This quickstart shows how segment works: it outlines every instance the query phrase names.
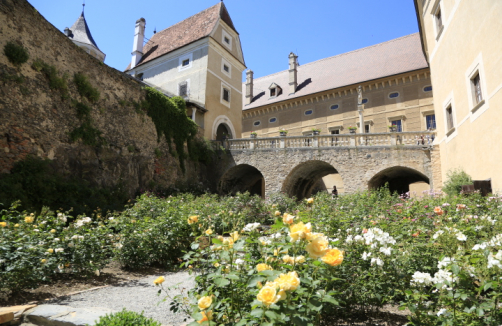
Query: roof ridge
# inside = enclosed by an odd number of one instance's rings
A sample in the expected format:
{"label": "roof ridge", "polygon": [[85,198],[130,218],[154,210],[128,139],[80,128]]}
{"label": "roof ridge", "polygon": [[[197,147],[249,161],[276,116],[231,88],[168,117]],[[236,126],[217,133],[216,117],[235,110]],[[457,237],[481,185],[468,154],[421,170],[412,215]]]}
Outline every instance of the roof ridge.
{"label": "roof ridge", "polygon": [[[379,43],[365,47],[332,56],[307,63],[299,66],[299,67],[311,65],[320,62],[324,61],[338,57],[340,57],[358,52],[364,50],[365,50],[386,44],[410,37],[419,34],[417,33],[413,33],[411,34],[399,37],[394,39]],[[253,79],[256,80],[272,76],[288,71],[288,69],[287,69],[268,75]]]}

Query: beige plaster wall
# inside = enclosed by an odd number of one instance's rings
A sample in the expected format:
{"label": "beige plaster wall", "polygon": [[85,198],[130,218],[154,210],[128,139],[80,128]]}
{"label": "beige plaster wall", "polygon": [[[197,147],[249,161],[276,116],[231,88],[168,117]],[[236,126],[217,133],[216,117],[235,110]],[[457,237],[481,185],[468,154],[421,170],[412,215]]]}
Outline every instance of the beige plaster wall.
{"label": "beige plaster wall", "polygon": [[[490,0],[469,1],[465,0],[441,0],[444,28],[438,39],[434,28],[435,20],[431,12],[432,2],[421,16],[432,74],[432,82],[434,89],[434,106],[436,113],[438,132],[438,142],[440,146],[442,175],[444,181],[448,170],[462,168],[476,180],[492,179],[493,190],[502,192],[502,175],[499,170],[502,159],[502,150],[498,140],[502,135],[500,110],[502,106],[502,42],[500,38],[502,34],[502,2]],[[479,63],[482,89],[485,104],[475,111],[471,94],[469,74]],[[455,129],[446,130],[445,108],[449,101],[452,105]]]}
{"label": "beige plaster wall", "polygon": [[[239,35],[229,27],[224,22],[220,20],[220,22],[216,28],[211,35],[212,38],[229,52],[235,58],[243,63],[244,61],[243,54],[241,50]],[[232,45],[230,50],[228,45],[223,42],[222,30],[225,30],[232,38]]]}
{"label": "beige plaster wall", "polygon": [[[345,89],[339,89],[312,95],[294,103],[292,108],[289,102],[277,104],[244,111],[243,126],[243,138],[249,137],[251,131],[256,131],[260,137],[274,137],[278,135],[278,130],[283,128],[289,131],[288,135],[295,136],[308,132],[314,127],[321,129],[321,134],[328,134],[332,128],[341,128],[340,133],[349,133],[348,126],[358,126],[357,93],[353,89],[345,94]],[[363,98],[369,99],[365,105],[364,116],[365,123],[370,123],[370,133],[387,132],[392,117],[404,116],[403,123],[403,131],[418,131],[425,130],[425,112],[433,112],[432,92],[423,92],[424,87],[432,84],[427,68],[420,71],[384,79],[364,85]],[[389,98],[389,93],[399,92],[399,96],[393,99]],[[312,115],[305,115],[306,110],[313,110]],[[331,105],[339,105],[338,109],[332,110]],[[272,117],[278,120],[273,123],[269,122]],[[257,121],[261,122],[259,126],[253,125]],[[338,94],[333,98],[332,93]]]}

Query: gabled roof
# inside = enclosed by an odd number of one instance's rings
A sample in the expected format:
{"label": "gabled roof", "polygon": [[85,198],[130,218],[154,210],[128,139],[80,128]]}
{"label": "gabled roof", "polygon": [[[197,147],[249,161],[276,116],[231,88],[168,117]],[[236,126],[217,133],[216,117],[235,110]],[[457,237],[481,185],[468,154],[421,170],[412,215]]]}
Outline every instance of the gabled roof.
{"label": "gabled roof", "polygon": [[[220,18],[232,29],[237,32],[226,8],[222,1],[219,3],[192,16],[153,35],[149,41],[145,45],[143,49],[143,56],[136,66],[138,66],[182,47],[198,40],[209,36],[216,26]],[[130,64],[126,69],[126,71],[130,69]]]}
{"label": "gabled roof", "polygon": [[74,23],[70,29],[72,34],[68,37],[75,41],[87,44],[93,45],[96,49],[100,50],[99,49],[92,36],[84,16],[84,12],[82,10],[82,13],[75,23]]}
{"label": "gabled roof", "polygon": [[[285,93],[273,98],[266,97],[264,92],[273,83],[280,85],[289,85],[289,74],[287,70],[253,80],[253,102],[242,109],[246,110],[286,100],[341,87],[357,84],[381,78],[421,69],[429,67],[422,51],[419,33],[415,33],[386,42],[302,65],[297,68],[297,78],[298,84],[296,92],[292,94]],[[245,98],[246,87],[243,82],[243,101]],[[285,67],[288,62],[285,56]]]}

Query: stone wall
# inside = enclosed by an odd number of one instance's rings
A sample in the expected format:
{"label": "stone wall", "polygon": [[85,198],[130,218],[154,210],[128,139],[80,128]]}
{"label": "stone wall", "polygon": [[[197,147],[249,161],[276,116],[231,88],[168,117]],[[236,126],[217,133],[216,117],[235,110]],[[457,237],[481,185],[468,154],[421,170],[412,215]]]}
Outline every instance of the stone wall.
{"label": "stone wall", "polygon": [[[131,195],[156,183],[165,187],[189,180],[199,181],[204,172],[204,167],[192,162],[187,162],[187,172],[183,174],[176,159],[169,155],[165,141],[158,143],[154,124],[148,116],[132,104],[141,102],[145,95],[140,84],[124,74],[100,62],[75,45],[41,15],[26,0],[1,0],[0,6],[0,173],[9,173],[15,163],[31,155],[53,160],[53,166],[61,173],[85,179],[97,186],[112,187],[119,183],[123,184]],[[84,144],[80,141],[72,142],[69,136],[70,132],[80,125],[75,106],[76,101],[86,104],[92,108],[91,115],[95,128],[101,131],[105,142],[102,146],[92,147]],[[57,68],[59,76],[67,76],[68,96],[64,97],[61,91],[49,88],[48,79],[43,73],[32,68],[32,63],[38,59]],[[21,44],[28,49],[30,56],[29,61],[18,67],[11,64],[3,53],[4,45],[10,41]],[[79,72],[87,76],[92,86],[100,92],[100,99],[93,104],[80,96],[73,81],[73,75]],[[155,154],[157,147],[163,154],[159,159]]]}

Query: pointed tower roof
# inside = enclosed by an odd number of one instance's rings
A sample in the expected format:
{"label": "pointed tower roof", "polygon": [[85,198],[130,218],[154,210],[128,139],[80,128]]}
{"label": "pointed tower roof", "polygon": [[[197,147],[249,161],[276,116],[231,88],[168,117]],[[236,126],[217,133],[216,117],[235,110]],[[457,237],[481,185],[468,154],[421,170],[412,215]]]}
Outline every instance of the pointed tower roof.
{"label": "pointed tower roof", "polygon": [[68,37],[71,39],[78,42],[91,45],[95,47],[98,51],[99,49],[92,36],[84,16],[83,10],[80,16],[70,29],[72,34]]}
{"label": "pointed tower roof", "polygon": [[[214,29],[217,24],[219,19],[223,20],[228,26],[238,34],[227,10],[223,2],[219,3],[196,14],[153,35],[143,48],[144,55],[137,65],[138,66],[203,38],[208,37]],[[130,64],[126,69],[126,71],[130,69]]]}

